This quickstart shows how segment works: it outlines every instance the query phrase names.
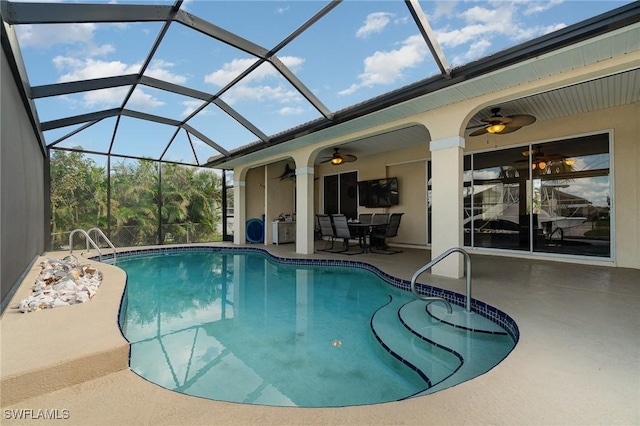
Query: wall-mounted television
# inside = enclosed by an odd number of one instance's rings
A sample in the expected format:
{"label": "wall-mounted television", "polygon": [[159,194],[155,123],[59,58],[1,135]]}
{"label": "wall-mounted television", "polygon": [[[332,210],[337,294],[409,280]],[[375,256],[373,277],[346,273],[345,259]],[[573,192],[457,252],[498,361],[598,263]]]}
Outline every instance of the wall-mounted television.
{"label": "wall-mounted television", "polygon": [[397,205],[399,204],[398,185],[398,179],[395,177],[390,178],[362,181],[358,182],[359,200],[359,205],[372,208],[377,207],[387,207]]}

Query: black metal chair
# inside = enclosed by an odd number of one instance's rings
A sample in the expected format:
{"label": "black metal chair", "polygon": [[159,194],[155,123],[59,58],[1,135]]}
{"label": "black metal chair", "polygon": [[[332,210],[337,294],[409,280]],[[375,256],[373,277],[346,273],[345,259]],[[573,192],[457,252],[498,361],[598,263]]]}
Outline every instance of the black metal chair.
{"label": "black metal chair", "polygon": [[[402,251],[389,248],[386,242],[386,238],[391,238],[397,236],[402,216],[405,213],[394,213],[389,216],[389,221],[385,227],[379,226],[373,228],[370,236],[371,244],[371,251],[375,253],[390,254],[388,255],[402,253]],[[377,243],[373,244],[375,240]],[[375,246],[376,250],[373,250]]]}
{"label": "black metal chair", "polygon": [[349,240],[358,240],[358,236],[353,236],[349,227],[347,218],[343,215],[331,215],[332,220],[336,238],[342,238],[344,242],[344,250],[338,251],[333,251],[336,253],[341,253],[351,255],[363,253],[364,249],[357,252],[349,252]]}
{"label": "black metal chair", "polygon": [[318,249],[321,251],[332,251],[336,236],[335,231],[333,227],[332,221],[330,216],[326,214],[317,214],[318,222],[320,228],[320,232],[321,238],[327,240],[327,246],[323,249]]}
{"label": "black metal chair", "polygon": [[371,223],[370,242],[371,247],[384,245],[384,238],[380,238],[380,235],[386,233],[386,228],[388,224],[389,218],[389,213],[377,213],[373,215]]}
{"label": "black metal chair", "polygon": [[358,219],[359,222],[363,224],[371,224],[373,214],[367,213],[361,213],[363,214],[359,214]]}

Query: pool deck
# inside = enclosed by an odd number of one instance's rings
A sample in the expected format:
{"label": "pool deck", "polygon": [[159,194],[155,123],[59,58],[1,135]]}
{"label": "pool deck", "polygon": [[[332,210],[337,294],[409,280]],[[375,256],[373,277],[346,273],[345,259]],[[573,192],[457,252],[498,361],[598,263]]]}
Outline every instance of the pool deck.
{"label": "pool deck", "polygon": [[[118,308],[126,275],[117,268],[103,264],[98,267],[105,274],[100,290],[89,303],[24,314],[8,307],[0,320],[0,348],[2,424],[150,425],[357,424],[413,424],[428,425],[493,424],[640,425],[640,270],[472,254],[473,297],[500,309],[512,317],[519,326],[520,341],[510,355],[500,364],[480,377],[434,394],[403,401],[366,406],[337,408],[299,408],[256,406],[219,402],[175,393],[148,382],[127,369],[128,346],[117,326]],[[390,256],[375,254],[348,256],[320,252],[308,257],[366,261],[399,278],[410,279],[413,272],[429,260],[429,250],[405,249],[403,253]],[[465,281],[425,275],[425,282],[464,294]],[[12,300],[16,301],[27,296],[40,268],[37,260]],[[279,256],[296,257],[294,244],[259,246]],[[15,420],[15,413],[37,418],[38,410],[46,410],[66,420]],[[47,253],[45,257],[63,258],[66,253]]]}

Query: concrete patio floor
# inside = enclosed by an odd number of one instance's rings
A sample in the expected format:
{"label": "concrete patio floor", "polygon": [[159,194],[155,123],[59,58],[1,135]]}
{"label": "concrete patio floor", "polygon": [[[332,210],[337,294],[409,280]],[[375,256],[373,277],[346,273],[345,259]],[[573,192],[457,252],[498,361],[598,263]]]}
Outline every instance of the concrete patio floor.
{"label": "concrete patio floor", "polygon": [[[472,254],[473,297],[496,307],[511,316],[519,326],[520,341],[510,355],[496,367],[480,377],[434,394],[397,402],[346,408],[284,408],[219,402],[175,393],[147,381],[127,369],[123,354],[128,348],[115,322],[125,275],[117,269],[106,265],[99,267],[105,274],[101,289],[90,303],[26,314],[7,308],[0,321],[2,384],[2,424],[47,424],[41,420],[16,420],[14,414],[26,410],[56,410],[59,416],[68,418],[50,422],[81,425],[310,424],[518,424],[545,425],[640,424],[640,270]],[[367,261],[394,276],[407,279],[430,258],[429,250],[404,249],[404,253],[390,256],[371,254],[348,256],[318,252],[310,257]],[[427,275],[421,281],[464,294],[465,281]],[[13,299],[18,300],[27,294],[39,269],[37,261]],[[276,255],[294,257],[294,244],[262,246]],[[65,253],[48,253],[52,257],[64,257]]]}

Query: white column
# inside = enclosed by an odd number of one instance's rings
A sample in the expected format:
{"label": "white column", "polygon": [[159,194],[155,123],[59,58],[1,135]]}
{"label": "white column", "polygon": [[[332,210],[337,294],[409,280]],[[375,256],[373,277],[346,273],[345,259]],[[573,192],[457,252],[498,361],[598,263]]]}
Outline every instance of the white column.
{"label": "white column", "polygon": [[[448,138],[431,141],[430,145],[432,164],[432,237],[431,255],[432,259],[450,248],[463,246],[463,151],[466,143],[463,138],[457,136]],[[461,278],[464,273],[464,262],[462,256],[457,253],[453,253],[432,268],[432,273],[453,278]]]}
{"label": "white column", "polygon": [[245,201],[246,193],[246,181],[234,181],[234,221],[233,225],[234,235],[234,244],[246,244],[246,199]]}
{"label": "white column", "polygon": [[314,167],[302,167],[296,169],[296,253],[303,254],[314,254],[314,210],[313,206],[314,194]]}

